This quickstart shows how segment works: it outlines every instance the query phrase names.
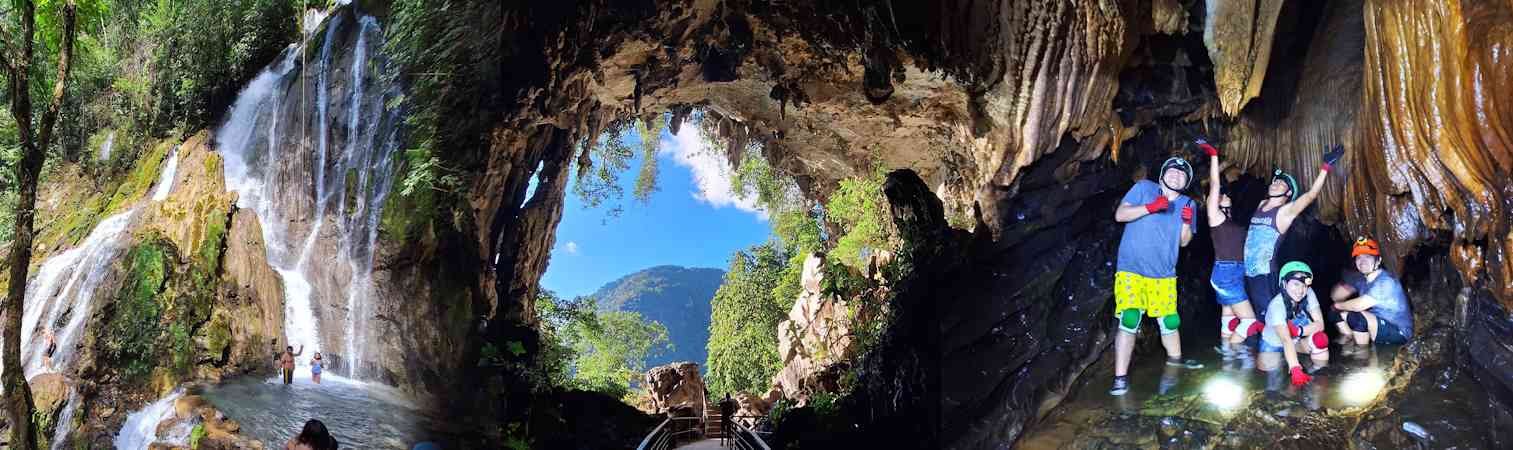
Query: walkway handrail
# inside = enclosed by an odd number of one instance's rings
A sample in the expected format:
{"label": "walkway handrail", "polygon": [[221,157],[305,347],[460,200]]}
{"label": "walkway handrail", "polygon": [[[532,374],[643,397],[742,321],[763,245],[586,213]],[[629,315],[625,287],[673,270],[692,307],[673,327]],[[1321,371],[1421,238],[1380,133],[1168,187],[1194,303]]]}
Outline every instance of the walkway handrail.
{"label": "walkway handrail", "polygon": [[668,417],[649,433],[641,442],[637,449],[640,450],[666,450],[671,448],[676,441],[678,435],[689,433],[699,432],[697,425],[688,429],[679,431],[674,431],[668,426],[678,421],[702,421],[701,417]]}
{"label": "walkway handrail", "polygon": [[736,445],[736,447],[745,450],[770,450],[769,446],[767,445],[757,432],[736,420],[731,421],[732,426],[736,431],[733,441]]}

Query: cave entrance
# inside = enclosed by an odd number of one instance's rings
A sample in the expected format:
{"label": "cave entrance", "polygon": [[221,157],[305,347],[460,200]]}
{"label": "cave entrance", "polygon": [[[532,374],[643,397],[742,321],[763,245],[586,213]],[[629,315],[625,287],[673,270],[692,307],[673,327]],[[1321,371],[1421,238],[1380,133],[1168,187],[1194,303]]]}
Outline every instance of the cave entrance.
{"label": "cave entrance", "polygon": [[[779,401],[834,393],[836,379],[816,374],[844,363],[856,353],[847,323],[865,308],[855,302],[864,280],[886,263],[895,246],[881,189],[884,172],[878,170],[843,179],[823,201],[807,199],[792,175],[769,165],[758,142],[732,141],[741,124],[696,108],[684,119],[668,114],[612,122],[601,135],[579,143],[579,153],[548,267],[540,282],[537,311],[558,385],[610,394],[648,413],[697,416],[716,410],[727,393],[738,402],[741,415],[764,417]],[[752,416],[749,425],[764,421]]]}

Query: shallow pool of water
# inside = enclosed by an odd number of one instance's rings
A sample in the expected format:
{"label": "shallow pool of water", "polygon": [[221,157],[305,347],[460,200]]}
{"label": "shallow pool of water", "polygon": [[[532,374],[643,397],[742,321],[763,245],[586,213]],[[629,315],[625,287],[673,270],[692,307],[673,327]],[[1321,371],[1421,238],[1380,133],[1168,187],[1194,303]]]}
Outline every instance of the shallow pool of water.
{"label": "shallow pool of water", "polygon": [[391,388],[352,381],[328,375],[321,384],[315,384],[307,378],[299,379],[289,386],[274,378],[244,377],[206,388],[202,395],[226,415],[240,423],[242,434],[256,438],[270,448],[280,448],[303,427],[308,419],[320,419],[337,438],[342,448],[365,448],[408,449],[420,441],[447,441],[436,414],[412,403]]}

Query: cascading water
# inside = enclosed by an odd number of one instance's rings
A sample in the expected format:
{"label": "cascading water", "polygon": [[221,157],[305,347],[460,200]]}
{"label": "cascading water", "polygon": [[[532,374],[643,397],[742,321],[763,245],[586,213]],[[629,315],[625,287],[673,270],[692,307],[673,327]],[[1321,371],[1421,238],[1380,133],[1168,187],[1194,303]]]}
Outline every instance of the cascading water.
{"label": "cascading water", "polygon": [[115,131],[110,131],[107,136],[103,143],[102,143],[98,152],[97,159],[100,161],[108,161],[113,148],[113,143],[115,136]]}
{"label": "cascading water", "polygon": [[[373,252],[382,205],[392,184],[393,154],[398,146],[398,115],[386,108],[386,100],[399,92],[371,69],[384,69],[384,61],[373,56],[372,47],[381,44],[381,30],[373,17],[332,14],[325,23],[319,55],[300,55],[305,46],[292,46],[278,61],[263,71],[240,94],[216,135],[224,159],[227,190],[239,192],[239,205],[256,213],[262,226],[269,263],[282,277],[285,293],[285,333],[289,345],[306,349],[298,364],[307,366],[309,353],[337,348],[337,360],[351,378],[360,378],[372,299],[371,279]],[[347,35],[353,34],[350,54],[342,53],[335,44]]]}
{"label": "cascading water", "polygon": [[[183,394],[182,390],[176,390],[167,396],[152,403],[143,409],[129,414],[125,423],[114,439],[114,447],[119,450],[147,450],[151,444],[158,441],[157,430],[158,424],[174,413],[173,403]],[[175,436],[170,436],[170,440],[174,440]]]}
{"label": "cascading water", "polygon": [[179,146],[176,145],[170,152],[167,161],[161,169],[160,177],[154,190],[151,199],[156,202],[166,200],[172,189],[176,175],[176,171],[178,166],[178,154]]}

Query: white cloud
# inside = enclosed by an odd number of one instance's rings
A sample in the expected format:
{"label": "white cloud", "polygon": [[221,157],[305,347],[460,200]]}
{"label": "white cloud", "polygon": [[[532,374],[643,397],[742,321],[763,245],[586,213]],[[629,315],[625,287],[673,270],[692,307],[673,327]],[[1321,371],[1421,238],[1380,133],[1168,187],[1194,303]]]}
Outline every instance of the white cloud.
{"label": "white cloud", "polygon": [[569,254],[576,255],[579,251],[579,247],[577,243],[573,241],[570,241],[565,244],[565,251]]}
{"label": "white cloud", "polygon": [[694,126],[686,123],[677,135],[671,135],[672,139],[663,138],[659,152],[672,155],[676,163],[689,168],[692,173],[697,191],[691,193],[693,197],[716,208],[731,207],[750,212],[765,220],[768,213],[756,204],[754,195],[744,198],[739,197],[731,188],[732,170],[722,151],[706,148]]}

